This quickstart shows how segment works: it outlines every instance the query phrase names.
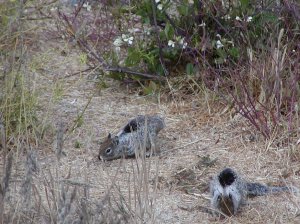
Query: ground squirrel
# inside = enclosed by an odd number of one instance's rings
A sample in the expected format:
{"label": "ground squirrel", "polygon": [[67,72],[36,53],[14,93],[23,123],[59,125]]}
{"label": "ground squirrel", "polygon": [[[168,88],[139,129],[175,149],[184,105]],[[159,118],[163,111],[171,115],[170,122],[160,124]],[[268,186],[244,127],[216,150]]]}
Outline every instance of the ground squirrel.
{"label": "ground squirrel", "polygon": [[222,170],[218,175],[214,177],[210,184],[211,204],[213,208],[228,216],[231,216],[236,214],[241,205],[245,204],[247,196],[258,196],[285,191],[297,192],[298,190],[293,187],[274,187],[268,186],[258,183],[253,183],[247,182],[240,178],[237,173],[230,168],[225,168],[227,169]]}
{"label": "ground squirrel", "polygon": [[154,152],[157,150],[156,147],[157,135],[165,126],[164,119],[156,115],[139,115],[132,119],[121,129],[117,135],[113,137],[109,134],[105,141],[101,143],[98,159],[103,160],[110,160],[117,159],[123,157],[131,157],[135,156],[137,152],[144,152],[140,149],[146,149],[149,156],[149,151]]}

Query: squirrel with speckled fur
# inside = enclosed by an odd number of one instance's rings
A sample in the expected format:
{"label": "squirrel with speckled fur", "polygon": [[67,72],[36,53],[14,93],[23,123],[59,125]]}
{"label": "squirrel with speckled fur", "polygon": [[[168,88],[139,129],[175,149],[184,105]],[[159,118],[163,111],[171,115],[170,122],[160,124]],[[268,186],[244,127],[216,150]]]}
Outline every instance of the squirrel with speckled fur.
{"label": "squirrel with speckled fur", "polygon": [[141,154],[144,151],[147,157],[152,153],[157,152],[157,136],[160,131],[165,127],[165,123],[163,118],[157,115],[139,115],[132,119],[121,129],[117,135],[113,137],[110,133],[103,143],[101,143],[98,158],[101,160],[112,160],[124,157],[124,158],[133,157],[137,155],[137,153]]}
{"label": "squirrel with speckled fur", "polygon": [[281,187],[275,187],[264,185],[259,183],[255,183],[244,181],[235,171],[230,168],[225,168],[227,169],[222,170],[218,175],[214,177],[210,184],[211,202],[212,207],[217,211],[224,215],[231,216],[236,214],[241,206],[246,203],[247,197],[260,196],[275,193],[286,191],[287,192],[298,192],[298,189],[294,187],[289,187],[285,186]]}

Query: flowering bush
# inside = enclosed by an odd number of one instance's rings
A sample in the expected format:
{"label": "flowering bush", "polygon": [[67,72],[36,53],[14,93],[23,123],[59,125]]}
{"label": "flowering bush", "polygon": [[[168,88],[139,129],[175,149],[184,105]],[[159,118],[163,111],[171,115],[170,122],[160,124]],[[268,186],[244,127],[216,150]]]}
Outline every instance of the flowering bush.
{"label": "flowering bush", "polygon": [[[277,11],[274,4],[270,4],[267,8],[263,8],[263,5],[253,4],[248,0],[232,1],[198,1],[186,0],[178,2],[173,2],[165,0],[144,0],[142,1],[133,1],[134,9],[133,13],[140,16],[140,21],[142,26],[141,33],[137,34],[132,34],[137,36],[135,43],[132,44],[133,37],[127,45],[122,45],[128,50],[126,66],[133,66],[145,72],[153,73],[157,75],[168,75],[172,70],[172,66],[181,64],[187,66],[191,63],[199,67],[206,67],[231,66],[239,62],[244,62],[249,60],[249,48],[253,53],[268,49],[268,41],[277,39],[275,34],[273,39],[269,32],[277,32],[284,26],[284,22]],[[128,28],[124,27],[124,31]]]}

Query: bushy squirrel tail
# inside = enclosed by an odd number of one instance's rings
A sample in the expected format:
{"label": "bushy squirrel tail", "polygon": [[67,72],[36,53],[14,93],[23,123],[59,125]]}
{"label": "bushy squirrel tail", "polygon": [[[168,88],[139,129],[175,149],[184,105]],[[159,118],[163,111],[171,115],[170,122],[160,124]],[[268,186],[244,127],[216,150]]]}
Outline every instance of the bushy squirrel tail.
{"label": "bushy squirrel tail", "polygon": [[246,185],[247,195],[251,197],[258,196],[260,196],[268,194],[283,192],[289,192],[298,193],[299,190],[297,188],[293,187],[281,186],[283,187],[276,187],[268,186],[258,183],[246,183]]}

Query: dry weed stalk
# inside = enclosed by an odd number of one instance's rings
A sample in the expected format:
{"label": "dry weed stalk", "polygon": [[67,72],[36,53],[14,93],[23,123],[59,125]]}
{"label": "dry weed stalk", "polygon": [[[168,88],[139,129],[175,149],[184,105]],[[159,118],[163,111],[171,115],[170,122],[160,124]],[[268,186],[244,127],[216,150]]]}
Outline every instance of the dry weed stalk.
{"label": "dry weed stalk", "polygon": [[22,205],[24,209],[28,210],[31,208],[32,196],[33,176],[35,172],[38,172],[39,168],[37,160],[37,154],[35,150],[29,150],[27,154],[26,165],[25,163],[26,170],[24,179],[23,183],[21,187],[20,194],[23,199]]}
{"label": "dry weed stalk", "polygon": [[[128,186],[130,190],[133,184],[134,216],[133,218],[135,223],[148,222],[155,223],[155,216],[154,209],[156,196],[157,186],[158,173],[159,169],[157,156],[152,157],[152,153],[157,152],[153,147],[157,147],[157,143],[155,146],[151,146],[150,154],[150,158],[146,158],[146,141],[147,135],[145,135],[144,139],[140,139],[139,145],[140,149],[136,152],[136,156],[135,160],[131,163],[133,172],[133,183],[130,183],[130,179],[129,177]],[[155,174],[153,183],[154,189],[151,190],[150,186],[151,178],[151,169],[153,165],[153,161],[154,163]],[[145,129],[146,134],[148,126],[146,124]],[[129,195],[131,195],[130,192],[129,190]]]}
{"label": "dry weed stalk", "polygon": [[[61,177],[57,175],[58,173],[58,167],[55,172],[57,177],[56,180],[53,176],[52,172],[48,169],[48,173],[43,173],[44,180],[44,184],[45,188],[44,188],[46,200],[48,207],[44,207],[44,211],[46,212],[45,216],[49,222],[54,223],[72,223],[75,219],[74,214],[74,210],[72,206],[76,200],[77,194],[77,186],[73,187],[73,190],[69,194],[70,187],[65,182],[61,182],[59,180]],[[58,185],[59,181],[61,185]]]}
{"label": "dry weed stalk", "polygon": [[74,187],[72,193],[71,191],[70,196],[67,195],[69,190],[69,186],[65,187],[64,184],[61,184],[61,188],[60,193],[58,208],[57,221],[57,223],[61,224],[66,223],[72,223],[67,221],[75,218],[70,215],[69,219],[67,215],[72,214],[71,208],[73,203],[74,203],[76,197],[77,189],[78,188]]}
{"label": "dry weed stalk", "polygon": [[43,179],[44,177],[43,185],[45,186],[44,190],[46,199],[46,202],[48,207],[44,209],[49,220],[51,220],[51,223],[55,223],[57,220],[57,216],[56,216],[58,209],[58,202],[57,204],[58,199],[57,192],[59,192],[55,190],[56,188],[55,182],[56,183],[50,170],[48,168],[46,173],[43,172]]}
{"label": "dry weed stalk", "polygon": [[4,222],[5,198],[6,194],[9,190],[9,183],[12,169],[13,153],[8,153],[6,145],[6,133],[5,126],[4,126],[2,114],[0,114],[0,136],[1,134],[0,142],[2,146],[3,160],[3,170],[4,176],[0,183],[0,222],[1,224]]}
{"label": "dry weed stalk", "polygon": [[55,148],[56,156],[58,160],[59,162],[61,158],[61,157],[66,155],[63,151],[64,135],[66,131],[65,124],[62,122],[61,121],[58,125],[57,130],[55,144]]}
{"label": "dry weed stalk", "polygon": [[[117,198],[113,195],[111,191],[108,191],[101,201],[96,203],[96,213],[97,215],[93,217],[94,221],[100,220],[100,223],[130,223],[129,219],[131,216],[126,202],[120,191],[116,191],[118,192],[118,196]],[[113,188],[117,189],[117,185]]]}
{"label": "dry weed stalk", "polygon": [[8,160],[6,161],[6,165],[4,168],[4,176],[0,183],[0,222],[1,224],[4,223],[5,205],[5,197],[7,193],[9,190],[9,183],[11,176],[12,169],[13,155],[12,153],[9,153],[6,159],[5,157],[4,160]]}
{"label": "dry weed stalk", "polygon": [[[0,149],[3,150],[3,158],[6,158],[6,156],[8,152],[7,153],[6,142],[6,130],[4,125],[3,116],[3,115],[0,111],[0,147],[1,147]],[[5,166],[5,159],[4,161],[4,168]]]}

